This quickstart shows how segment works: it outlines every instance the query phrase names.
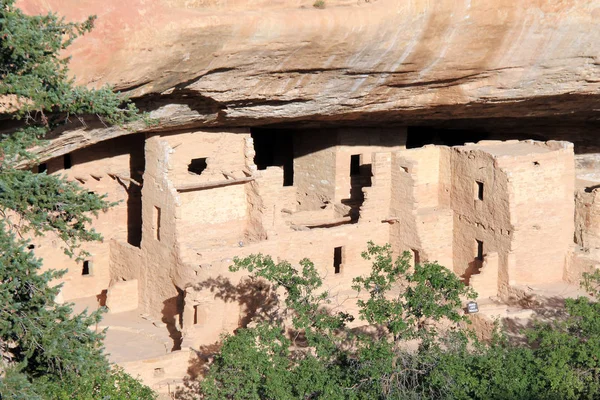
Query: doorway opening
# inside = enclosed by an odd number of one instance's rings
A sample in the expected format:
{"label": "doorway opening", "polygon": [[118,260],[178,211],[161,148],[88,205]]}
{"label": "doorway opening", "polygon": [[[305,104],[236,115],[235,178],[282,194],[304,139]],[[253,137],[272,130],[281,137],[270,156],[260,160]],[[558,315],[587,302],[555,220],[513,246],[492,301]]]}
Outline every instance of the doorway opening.
{"label": "doorway opening", "polygon": [[251,128],[251,136],[254,142],[255,157],[254,161],[259,170],[264,170],[270,166],[277,166],[283,168],[283,186],[294,186],[294,167],[293,163],[294,159],[293,138],[292,133],[285,130],[279,129]]}
{"label": "doorway opening", "polygon": [[350,198],[341,201],[343,204],[349,207],[349,215],[352,222],[357,222],[360,216],[360,208],[364,202],[364,197],[363,188],[372,186],[372,171],[370,163],[365,163],[364,156],[361,154],[353,154],[350,158]]}
{"label": "doorway opening", "polygon": [[334,250],[334,272],[335,274],[339,274],[341,272],[341,268],[343,263],[343,247],[335,247]]}

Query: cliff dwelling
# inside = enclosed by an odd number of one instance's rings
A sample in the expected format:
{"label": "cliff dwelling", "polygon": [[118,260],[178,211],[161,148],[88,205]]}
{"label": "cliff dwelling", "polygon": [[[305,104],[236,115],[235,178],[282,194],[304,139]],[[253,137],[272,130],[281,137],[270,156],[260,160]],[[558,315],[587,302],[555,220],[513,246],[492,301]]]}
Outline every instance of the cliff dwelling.
{"label": "cliff dwelling", "polygon": [[[231,332],[247,323],[254,307],[217,293],[228,285],[242,285],[244,277],[228,270],[233,258],[260,253],[295,262],[307,256],[319,267],[329,288],[342,296],[349,292],[353,277],[366,274],[372,266],[360,257],[368,241],[391,244],[396,255],[408,250],[413,262],[436,261],[452,270],[478,292],[480,307],[496,305],[504,299],[525,297],[531,288],[560,282],[576,282],[583,272],[594,268],[600,261],[582,248],[596,247],[594,224],[590,224],[596,191],[585,184],[575,187],[576,178],[574,145],[568,142],[512,139],[467,141],[482,134],[477,131],[452,137],[453,144],[444,142],[447,131],[400,127],[382,128],[336,128],[276,129],[270,128],[194,129],[152,134],[134,134],[110,140],[40,163],[37,170],[62,174],[99,193],[104,193],[119,204],[97,218],[94,227],[105,236],[104,242],[89,245],[90,258],[77,263],[63,255],[54,237],[35,240],[35,252],[46,259],[45,268],[69,266],[61,294],[63,300],[78,302],[80,298],[102,298],[112,315],[140,314],[161,324],[167,353],[215,343],[223,332]],[[343,304],[347,310],[354,310],[356,298]]]}
{"label": "cliff dwelling", "polygon": [[98,87],[109,83],[132,98],[148,120],[113,127],[91,118],[72,121],[49,136],[47,145],[39,150],[34,172],[62,175],[93,193],[104,194],[116,205],[94,218],[93,227],[105,240],[83,245],[89,255],[78,261],[65,256],[58,236],[33,237],[31,248],[46,269],[66,269],[58,301],[76,303],[76,311],[106,306],[107,347],[114,352],[111,359],[162,393],[187,374],[188,359],[226,334],[252,323],[252,318],[270,306],[269,289],[240,272],[230,272],[234,258],[260,253],[293,263],[309,257],[325,278],[325,286],[340,298],[340,310],[357,311],[356,297],[352,297],[352,279],[369,272],[372,264],[360,257],[369,242],[390,244],[396,256],[408,251],[412,264],[435,260],[476,290],[480,313],[472,316],[478,329],[488,330],[496,317],[513,313],[512,305],[541,292],[576,290],[583,274],[600,268],[599,42],[594,37],[598,10],[573,1],[552,8],[524,1],[495,8],[482,3],[459,7],[455,2],[329,1],[326,10],[301,1],[293,6],[260,2],[263,13],[245,3],[148,1],[132,13],[125,3],[110,1],[106,12],[96,3],[66,7],[57,1],[22,0],[29,11],[59,8],[69,19],[97,13],[103,51],[97,51],[99,40],[95,32],[75,42],[70,67],[79,84]]}

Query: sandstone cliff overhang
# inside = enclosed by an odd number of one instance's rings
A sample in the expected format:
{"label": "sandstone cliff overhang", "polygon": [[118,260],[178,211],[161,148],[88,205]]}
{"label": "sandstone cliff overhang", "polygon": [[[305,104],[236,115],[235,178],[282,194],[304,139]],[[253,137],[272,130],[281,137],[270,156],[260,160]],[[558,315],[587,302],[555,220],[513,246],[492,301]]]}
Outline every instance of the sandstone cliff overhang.
{"label": "sandstone cliff overhang", "polygon": [[[300,122],[328,122],[369,125],[410,121],[486,118],[568,117],[572,119],[598,121],[600,78],[600,41],[597,34],[600,6],[598,1],[562,0],[527,1],[381,0],[326,0],[326,9],[313,8],[311,0],[259,1],[179,0],[82,2],[78,0],[22,0],[17,4],[29,13],[57,12],[71,20],[82,20],[91,13],[98,16],[95,30],[73,44],[71,68],[79,83],[97,87],[110,83],[136,100],[139,105],[161,121],[156,131],[195,126],[246,126]],[[85,131],[69,128],[72,138],[55,146],[72,148],[127,133],[123,130],[87,127]]]}

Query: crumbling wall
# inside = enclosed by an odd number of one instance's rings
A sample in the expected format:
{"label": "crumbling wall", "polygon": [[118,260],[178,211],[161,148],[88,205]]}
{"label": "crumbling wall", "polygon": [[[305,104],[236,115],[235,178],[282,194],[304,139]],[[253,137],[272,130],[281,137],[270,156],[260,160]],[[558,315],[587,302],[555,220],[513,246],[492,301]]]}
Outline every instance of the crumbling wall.
{"label": "crumbling wall", "polygon": [[[344,310],[356,310],[356,295],[350,288],[354,277],[369,273],[372,263],[361,258],[361,253],[365,250],[369,239],[380,245],[389,242],[389,225],[381,222],[349,224],[328,228],[317,228],[300,231],[287,230],[278,232],[277,240],[268,240],[239,247],[225,247],[206,249],[194,263],[199,266],[195,277],[188,286],[185,297],[184,326],[184,343],[195,346],[217,340],[221,333],[230,332],[248,321],[248,307],[254,296],[259,294],[243,281],[245,273],[231,273],[228,269],[234,257],[241,257],[259,253],[270,255],[275,261],[286,260],[296,266],[304,258],[308,258],[313,262],[324,279],[324,288],[332,291],[334,304]],[[334,250],[337,246],[342,248],[342,264],[337,274],[334,267]]]}
{"label": "crumbling wall", "polygon": [[596,189],[588,190],[580,190],[576,193],[575,202],[575,242],[580,246],[587,249],[596,248],[600,248],[600,190]]}
{"label": "crumbling wall", "polygon": [[280,230],[289,229],[285,222],[285,216],[291,215],[296,209],[296,189],[292,186],[283,187],[283,169],[280,167],[268,167],[267,169],[254,172],[257,178],[253,183],[253,190],[255,190],[255,196],[259,199],[260,213],[260,223],[266,234],[266,239],[271,239],[275,238]]}
{"label": "crumbling wall", "polygon": [[142,264],[141,249],[124,242],[112,239],[109,243],[110,261],[110,284],[120,281],[138,279],[141,273]]}

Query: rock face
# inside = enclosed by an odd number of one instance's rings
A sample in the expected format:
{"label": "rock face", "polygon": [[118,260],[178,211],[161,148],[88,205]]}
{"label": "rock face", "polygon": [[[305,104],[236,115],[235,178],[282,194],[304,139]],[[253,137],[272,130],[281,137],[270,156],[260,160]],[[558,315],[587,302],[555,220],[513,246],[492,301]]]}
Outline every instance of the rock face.
{"label": "rock face", "polygon": [[21,0],[18,5],[31,14],[51,10],[78,21],[93,13],[98,16],[95,31],[73,44],[71,68],[80,83],[97,86],[109,83],[138,99],[140,104],[162,120],[162,129],[189,125],[232,126],[303,121],[353,120],[368,124],[375,121],[438,120],[456,118],[556,116],[575,113],[585,119],[594,118],[594,110],[599,109],[600,69],[600,41],[597,36],[600,1],[564,0],[462,0],[326,0],[326,9],[313,8],[312,0],[170,0],[144,1]]}

